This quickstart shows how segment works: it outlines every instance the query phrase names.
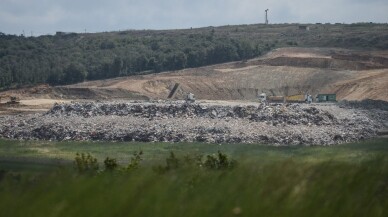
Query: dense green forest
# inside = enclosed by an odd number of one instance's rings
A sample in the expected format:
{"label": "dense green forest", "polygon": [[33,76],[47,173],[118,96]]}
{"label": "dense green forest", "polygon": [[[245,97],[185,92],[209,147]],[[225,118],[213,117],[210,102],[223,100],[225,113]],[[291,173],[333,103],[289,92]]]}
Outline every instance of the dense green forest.
{"label": "dense green forest", "polygon": [[0,89],[4,89],[43,83],[48,83],[52,85],[61,85],[99,79],[183,69],[233,61],[240,61],[259,56],[275,48],[291,46],[314,47],[337,47],[361,49],[388,49],[388,24],[379,24],[361,23],[359,24],[312,24],[309,31],[300,29],[298,24],[256,25],[248,25],[213,27],[176,30],[132,30],[115,32],[95,33],[69,33],[59,32],[55,35],[47,35],[36,37],[30,37],[11,35],[0,33]]}

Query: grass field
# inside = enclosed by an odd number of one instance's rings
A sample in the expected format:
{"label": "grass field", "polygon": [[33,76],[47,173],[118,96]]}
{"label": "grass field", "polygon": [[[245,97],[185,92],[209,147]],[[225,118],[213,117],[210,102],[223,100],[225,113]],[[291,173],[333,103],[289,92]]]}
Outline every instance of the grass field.
{"label": "grass field", "polygon": [[218,144],[196,143],[170,143],[104,142],[61,142],[4,140],[0,139],[0,162],[21,162],[26,161],[37,164],[41,162],[45,164],[54,164],[58,162],[66,163],[66,161],[73,161],[76,153],[90,153],[100,161],[108,157],[112,157],[117,159],[119,163],[127,163],[133,152],[142,150],[144,153],[144,164],[150,164],[157,163],[162,160],[172,151],[178,155],[195,154],[208,154],[215,153],[219,150],[238,160],[242,159],[255,162],[277,161],[288,159],[300,160],[310,162],[319,162],[331,160],[349,162],[359,162],[377,154],[388,154],[388,139],[380,139],[356,143],[333,146],[315,146],[311,147],[297,146],[282,146],[278,147],[256,144]]}
{"label": "grass field", "polygon": [[[375,140],[329,147],[275,147],[251,144],[240,144],[166,143],[116,143],[94,142],[60,142],[0,140],[0,198],[0,216],[388,216],[388,140],[383,138]],[[100,172],[94,175],[80,175],[70,166],[77,152],[90,153],[98,159],[102,170],[105,157],[116,158],[121,166],[126,166],[134,151],[144,151],[143,160],[138,169],[124,172]],[[205,155],[217,153],[217,150],[238,161],[238,165],[232,169],[211,170],[204,167],[183,164],[183,156]],[[181,161],[180,167],[162,173],[155,171],[157,165],[164,166],[171,150]]]}

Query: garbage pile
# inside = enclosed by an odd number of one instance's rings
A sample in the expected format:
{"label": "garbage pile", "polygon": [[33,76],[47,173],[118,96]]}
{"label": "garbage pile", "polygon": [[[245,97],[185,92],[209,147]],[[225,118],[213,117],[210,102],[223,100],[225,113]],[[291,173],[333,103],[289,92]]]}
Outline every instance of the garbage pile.
{"label": "garbage pile", "polygon": [[342,101],[338,104],[340,108],[352,109],[356,109],[360,112],[362,112],[366,114],[371,119],[375,120],[380,123],[384,124],[382,125],[387,125],[388,121],[388,102],[386,101],[378,100],[364,99],[366,100],[358,101],[350,101],[344,100]]}
{"label": "garbage pile", "polygon": [[329,113],[313,107],[303,108],[298,104],[276,104],[272,106],[267,106],[263,104],[259,104],[259,106],[247,105],[249,106],[228,106],[206,105],[186,103],[132,103],[101,103],[90,102],[86,103],[55,104],[52,109],[47,112],[45,116],[52,116],[56,117],[65,116],[80,116],[87,118],[98,116],[129,116],[153,119],[184,118],[201,118],[222,119],[229,118],[246,119],[251,121],[262,122],[264,121],[272,125],[285,124],[294,124],[292,125],[303,124],[328,125],[336,122],[335,117]]}
{"label": "garbage pile", "polygon": [[[92,102],[79,103],[75,102],[68,104],[56,104],[45,114],[22,115],[16,116],[4,116],[0,118],[0,136],[6,138],[31,140],[31,139],[54,140],[60,141],[65,140],[131,141],[154,142],[192,142],[229,143],[259,143],[277,145],[330,145],[370,138],[376,135],[379,125],[365,114],[351,110],[346,110],[336,107],[329,110],[308,105],[294,104],[274,104],[238,105],[232,106],[195,103],[171,102]],[[337,109],[341,110],[341,115],[336,114]]]}
{"label": "garbage pile", "polygon": [[350,101],[344,100],[339,103],[339,106],[345,108],[349,108],[368,109],[377,109],[381,110],[388,111],[388,102],[386,101],[380,100],[364,99],[366,100],[358,101]]}

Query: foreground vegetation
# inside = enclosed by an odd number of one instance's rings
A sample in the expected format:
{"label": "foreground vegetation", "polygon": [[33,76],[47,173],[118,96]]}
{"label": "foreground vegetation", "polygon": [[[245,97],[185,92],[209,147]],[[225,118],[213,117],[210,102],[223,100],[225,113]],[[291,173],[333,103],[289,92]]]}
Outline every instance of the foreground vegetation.
{"label": "foreground vegetation", "polygon": [[259,56],[274,48],[294,46],[311,47],[335,47],[365,49],[388,49],[388,25],[382,24],[359,23],[347,25],[337,24],[321,24],[309,25],[310,31],[299,30],[299,24],[257,25],[248,25],[212,27],[193,29],[157,31],[146,30],[138,31],[125,31],[105,33],[84,33],[80,34],[59,32],[54,36],[48,35],[36,37],[30,37],[0,34],[0,90],[15,87],[32,84],[47,83],[55,85],[68,84],[80,82],[86,79],[91,80],[157,72],[197,67],[226,62],[243,60]]}
{"label": "foreground vegetation", "polygon": [[[0,175],[0,216],[70,216],[255,216],[386,216],[388,212],[388,139],[381,139],[372,141],[329,147],[273,147],[250,144],[195,144],[143,143],[35,142],[31,141],[27,142],[0,140]],[[58,162],[58,158],[66,160],[60,169],[51,167],[33,168],[20,166],[17,162],[44,164]],[[94,166],[87,167],[96,172],[85,172],[82,162],[89,162],[89,165],[99,165],[98,169]],[[90,155],[75,155],[82,152]]]}

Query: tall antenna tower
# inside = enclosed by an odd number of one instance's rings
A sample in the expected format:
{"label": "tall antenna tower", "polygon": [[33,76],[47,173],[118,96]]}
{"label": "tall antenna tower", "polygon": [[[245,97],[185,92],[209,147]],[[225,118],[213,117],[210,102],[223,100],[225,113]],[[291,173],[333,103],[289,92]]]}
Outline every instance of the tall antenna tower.
{"label": "tall antenna tower", "polygon": [[268,24],[268,13],[269,9],[266,9],[265,12],[265,24]]}

